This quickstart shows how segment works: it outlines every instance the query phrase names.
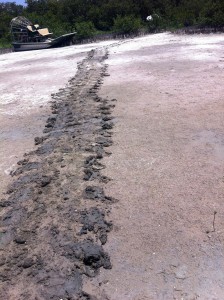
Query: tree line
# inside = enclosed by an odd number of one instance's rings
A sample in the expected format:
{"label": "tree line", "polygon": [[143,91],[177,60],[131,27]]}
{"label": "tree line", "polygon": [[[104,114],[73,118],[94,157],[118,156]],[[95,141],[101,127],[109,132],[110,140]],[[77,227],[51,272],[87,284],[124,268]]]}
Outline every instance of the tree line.
{"label": "tree line", "polygon": [[[10,30],[9,25],[12,18],[21,15],[25,16],[33,22],[49,28],[57,36],[68,32],[77,31],[77,39],[81,39],[105,32],[109,33],[125,34],[136,33],[142,30],[152,32],[156,30],[169,29],[176,29],[191,26],[206,26],[219,28],[224,26],[224,0],[26,0],[26,6],[24,7],[15,3],[0,3],[0,45],[7,45],[10,41]],[[147,16],[153,16],[147,21]]]}

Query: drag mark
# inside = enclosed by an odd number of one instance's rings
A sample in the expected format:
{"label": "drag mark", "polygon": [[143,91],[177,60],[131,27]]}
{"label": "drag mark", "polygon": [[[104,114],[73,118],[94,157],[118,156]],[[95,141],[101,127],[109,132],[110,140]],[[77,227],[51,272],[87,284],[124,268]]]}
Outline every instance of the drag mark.
{"label": "drag mark", "polygon": [[108,53],[107,48],[99,48],[91,51],[85,59],[78,65],[78,71],[65,88],[52,96],[52,115],[48,118],[42,137],[35,137],[36,150],[24,155],[24,160],[18,162],[18,168],[12,173],[13,179],[7,191],[8,196],[1,200],[0,261],[0,294],[6,299],[14,300],[53,299],[93,299],[82,291],[82,274],[92,277],[96,275],[101,267],[111,269],[111,264],[109,256],[102,247],[106,243],[108,232],[112,230],[112,222],[108,220],[111,205],[115,200],[105,195],[104,186],[110,179],[100,173],[105,167],[102,163],[102,158],[111,154],[107,149],[112,143],[113,118],[111,114],[116,100],[101,99],[97,94],[107,70],[107,65],[103,62],[107,59]]}

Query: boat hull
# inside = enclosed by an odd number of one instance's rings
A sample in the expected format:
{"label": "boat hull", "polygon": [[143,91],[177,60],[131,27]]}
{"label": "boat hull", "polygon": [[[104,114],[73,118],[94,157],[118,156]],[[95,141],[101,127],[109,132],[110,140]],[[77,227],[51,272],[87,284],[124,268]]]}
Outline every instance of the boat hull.
{"label": "boat hull", "polygon": [[49,41],[41,42],[30,42],[26,43],[14,42],[12,44],[15,52],[16,51],[22,51],[37,50],[50,48],[65,45],[70,43],[73,37],[76,33],[70,33],[61,36],[55,39]]}
{"label": "boat hull", "polygon": [[12,43],[14,50],[14,51],[18,52],[16,51],[26,51],[33,50],[46,49],[52,47],[51,43],[41,42],[38,42],[34,43]]}

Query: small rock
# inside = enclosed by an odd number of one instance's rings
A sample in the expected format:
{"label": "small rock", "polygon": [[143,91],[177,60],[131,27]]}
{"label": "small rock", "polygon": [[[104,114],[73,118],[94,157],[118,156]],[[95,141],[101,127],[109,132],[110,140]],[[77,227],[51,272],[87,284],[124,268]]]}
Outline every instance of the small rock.
{"label": "small rock", "polygon": [[26,243],[26,239],[23,237],[16,237],[14,240],[15,243],[20,244],[25,244]]}
{"label": "small rock", "polygon": [[32,258],[28,258],[24,260],[21,265],[18,265],[24,268],[28,268],[35,264],[35,262]]}

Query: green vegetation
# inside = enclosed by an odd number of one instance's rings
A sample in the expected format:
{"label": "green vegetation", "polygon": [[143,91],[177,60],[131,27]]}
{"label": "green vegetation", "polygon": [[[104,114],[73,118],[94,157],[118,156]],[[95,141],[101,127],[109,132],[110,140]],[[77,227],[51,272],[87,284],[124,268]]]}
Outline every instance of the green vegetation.
{"label": "green vegetation", "polygon": [[85,38],[90,38],[94,36],[95,33],[96,35],[96,28],[94,26],[93,22],[89,21],[81,21],[83,22],[79,22],[75,23],[75,28],[77,32],[77,38],[81,40]]}
{"label": "green vegetation", "polygon": [[[135,34],[142,30],[153,32],[163,29],[175,29],[190,26],[216,27],[217,28],[224,27],[224,0],[26,0],[26,7],[12,3],[0,3],[0,47],[4,47],[10,45],[10,40],[9,25],[12,18],[21,15],[28,17],[33,22],[47,27],[57,36],[67,32],[78,31],[77,39],[91,38],[96,34],[100,32],[112,32],[116,34]],[[146,21],[147,16],[152,16],[152,20]]]}
{"label": "green vegetation", "polygon": [[114,20],[113,31],[118,34],[126,34],[137,33],[140,29],[142,26],[140,17],[136,17],[132,15],[128,16],[129,15],[121,17],[123,16],[118,15]]}

